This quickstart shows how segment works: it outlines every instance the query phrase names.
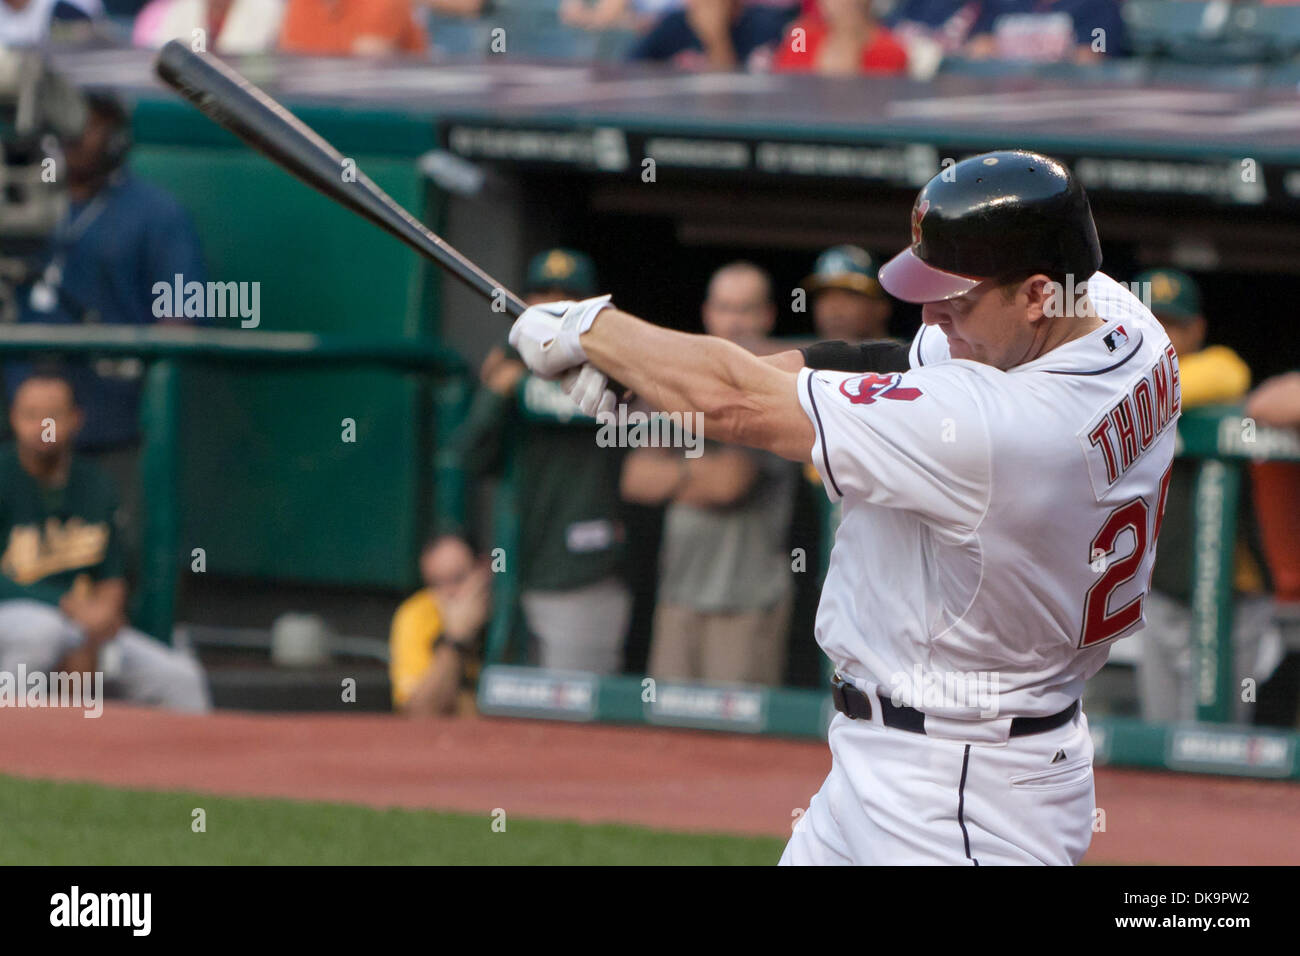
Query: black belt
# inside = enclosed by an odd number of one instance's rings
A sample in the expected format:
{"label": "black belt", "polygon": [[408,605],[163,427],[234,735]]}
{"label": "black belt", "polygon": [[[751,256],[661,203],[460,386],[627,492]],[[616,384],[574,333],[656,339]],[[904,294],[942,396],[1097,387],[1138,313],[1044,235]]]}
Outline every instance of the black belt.
{"label": "black belt", "polygon": [[[873,711],[871,698],[852,684],[845,681],[837,674],[832,679],[831,694],[836,709],[851,719],[871,719]],[[1077,700],[1056,714],[1040,717],[1016,717],[1012,719],[1008,736],[1017,737],[1045,732],[1063,725],[1073,718],[1080,706]],[[924,713],[906,705],[897,705],[883,695],[879,700],[882,712],[882,722],[889,727],[925,735]]]}

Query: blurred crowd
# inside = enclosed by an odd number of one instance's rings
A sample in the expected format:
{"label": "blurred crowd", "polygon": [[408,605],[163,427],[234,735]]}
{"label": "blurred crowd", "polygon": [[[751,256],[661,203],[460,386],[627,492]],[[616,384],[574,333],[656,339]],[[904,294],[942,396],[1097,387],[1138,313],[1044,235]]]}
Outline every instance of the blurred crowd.
{"label": "blurred crowd", "polygon": [[[146,0],[0,0],[0,45],[39,44],[57,33],[74,38],[96,28],[139,46],[155,48],[176,37],[225,55],[276,51],[288,54],[377,57],[425,55],[431,50],[478,56],[521,49],[558,58],[591,58],[594,47],[562,39],[565,33],[616,35],[615,55],[631,60],[669,62],[684,69],[767,70],[835,75],[898,74],[929,78],[944,60],[1091,63],[1132,53],[1122,0]],[[476,23],[501,27],[501,35],[475,34],[467,40],[457,27]],[[1196,36],[1207,39],[1222,25],[1207,15]],[[549,46],[523,43],[525,33],[557,38]]]}
{"label": "blurred crowd", "polygon": [[290,55],[480,59],[503,55],[523,60],[660,62],[685,70],[747,70],[844,76],[891,73],[927,81],[941,69],[979,72],[1045,68],[1055,63],[1084,66],[1137,57],[1156,63],[1193,64],[1199,68],[1261,64],[1285,66],[1300,57],[1300,11],[1290,11],[1300,0],[0,0],[0,45],[96,42],[156,49],[173,38],[226,56],[274,52]]}

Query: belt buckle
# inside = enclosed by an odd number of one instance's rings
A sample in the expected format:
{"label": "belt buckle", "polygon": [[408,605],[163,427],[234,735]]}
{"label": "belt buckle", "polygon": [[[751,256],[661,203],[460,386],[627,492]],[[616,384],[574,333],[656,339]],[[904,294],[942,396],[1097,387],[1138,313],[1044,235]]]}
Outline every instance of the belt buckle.
{"label": "belt buckle", "polygon": [[848,705],[845,697],[844,688],[845,682],[839,674],[835,673],[832,677],[831,684],[831,691],[832,701],[835,709],[841,713],[848,714]]}

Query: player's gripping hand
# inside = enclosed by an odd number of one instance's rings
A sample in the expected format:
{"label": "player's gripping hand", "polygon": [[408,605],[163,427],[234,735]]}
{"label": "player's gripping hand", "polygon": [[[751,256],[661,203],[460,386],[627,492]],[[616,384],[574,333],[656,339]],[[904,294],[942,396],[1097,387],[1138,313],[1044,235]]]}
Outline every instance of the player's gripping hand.
{"label": "player's gripping hand", "polygon": [[527,366],[535,373],[544,378],[555,378],[565,371],[584,364],[586,356],[578,338],[589,329],[597,314],[603,309],[611,306],[610,295],[578,301],[560,301],[536,305],[525,310],[514,323],[509,334],[509,343],[517,350]]}
{"label": "player's gripping hand", "polygon": [[584,364],[578,368],[567,371],[561,380],[562,389],[580,408],[584,414],[594,418],[602,414],[613,414],[617,401],[615,393],[610,389],[607,376],[590,364]]}

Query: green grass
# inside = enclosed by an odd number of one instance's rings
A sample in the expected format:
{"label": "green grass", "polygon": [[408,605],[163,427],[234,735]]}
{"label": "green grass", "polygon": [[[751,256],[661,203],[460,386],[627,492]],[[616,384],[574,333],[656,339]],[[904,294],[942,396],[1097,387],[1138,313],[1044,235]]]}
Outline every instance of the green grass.
{"label": "green grass", "polygon": [[[121,865],[251,864],[316,865],[351,864],[583,864],[772,865],[778,860],[784,843],[781,839],[673,833],[626,825],[593,825],[506,817],[504,832],[492,832],[492,817],[273,799],[235,798],[179,792],[151,792],[0,776],[0,864]],[[206,811],[206,832],[194,833],[191,828],[195,807]]]}

